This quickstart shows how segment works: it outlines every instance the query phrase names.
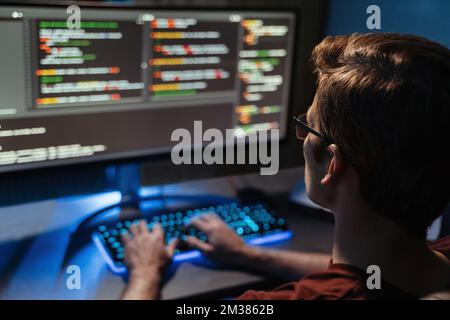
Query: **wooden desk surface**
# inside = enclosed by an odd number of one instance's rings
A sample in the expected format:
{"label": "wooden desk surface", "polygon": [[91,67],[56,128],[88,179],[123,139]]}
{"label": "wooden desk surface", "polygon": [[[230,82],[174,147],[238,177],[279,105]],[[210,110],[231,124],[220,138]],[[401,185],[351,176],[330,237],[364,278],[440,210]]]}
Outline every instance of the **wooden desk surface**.
{"label": "wooden desk surface", "polygon": [[[125,284],[123,279],[112,274],[107,268],[94,245],[90,244],[83,247],[67,262],[81,267],[81,290],[69,290],[66,286],[67,275],[62,265],[71,234],[77,224],[91,212],[118,201],[120,194],[112,192],[104,194],[0,208],[0,257],[0,299],[117,299]],[[229,196],[235,195],[235,187],[244,185],[261,187],[270,194],[276,210],[286,219],[294,233],[294,237],[288,241],[272,246],[273,248],[319,252],[331,252],[333,233],[333,225],[308,214],[312,210],[295,208],[288,204],[287,192],[302,176],[302,168],[285,171],[275,177],[246,176],[231,178],[220,178],[165,186],[165,193],[192,194],[207,193]],[[218,298],[238,294],[248,288],[256,288],[268,283],[264,277],[236,270],[216,269],[209,268],[197,263],[187,262],[179,265],[163,289],[163,299],[198,297]]]}

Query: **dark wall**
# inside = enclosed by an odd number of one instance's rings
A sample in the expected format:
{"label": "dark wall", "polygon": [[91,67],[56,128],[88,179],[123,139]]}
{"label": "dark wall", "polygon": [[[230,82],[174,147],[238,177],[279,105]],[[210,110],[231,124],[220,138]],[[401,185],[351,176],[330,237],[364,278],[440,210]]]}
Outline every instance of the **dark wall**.
{"label": "dark wall", "polygon": [[381,12],[381,30],[376,32],[396,32],[420,35],[450,47],[450,0],[339,0],[329,0],[329,9],[326,28],[326,33],[332,35],[345,34],[355,32],[374,32],[366,28],[366,20],[369,15],[366,12],[367,7],[372,4],[380,6]]}

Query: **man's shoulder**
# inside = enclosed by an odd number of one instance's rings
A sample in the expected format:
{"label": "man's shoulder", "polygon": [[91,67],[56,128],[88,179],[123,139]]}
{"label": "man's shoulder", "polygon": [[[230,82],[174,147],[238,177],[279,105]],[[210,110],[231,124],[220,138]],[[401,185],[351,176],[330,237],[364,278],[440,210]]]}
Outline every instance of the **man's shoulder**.
{"label": "man's shoulder", "polygon": [[305,276],[297,282],[287,284],[269,292],[263,291],[248,291],[238,298],[246,300],[327,300],[376,300],[380,299],[387,300],[401,300],[418,299],[381,279],[381,289],[377,290],[369,290],[367,286],[367,280],[370,275],[365,271],[353,266],[344,264],[331,264],[327,270],[311,273]]}
{"label": "man's shoulder", "polygon": [[331,264],[327,270],[312,273],[304,277],[297,283],[295,292],[297,299],[316,300],[349,299],[355,299],[364,300],[369,298],[365,288],[366,279],[365,274],[362,270],[352,266],[343,264]]}
{"label": "man's shoulder", "polygon": [[450,260],[450,235],[446,236],[445,236],[435,241],[429,243],[429,247],[434,250],[437,251],[438,251],[444,255]]}
{"label": "man's shoulder", "polygon": [[312,273],[304,276],[301,280],[283,285],[272,291],[259,291],[251,290],[246,292],[237,299],[245,300],[326,300],[349,299],[369,299],[364,288],[365,281],[358,270],[349,266],[343,265],[332,265],[326,270]]}

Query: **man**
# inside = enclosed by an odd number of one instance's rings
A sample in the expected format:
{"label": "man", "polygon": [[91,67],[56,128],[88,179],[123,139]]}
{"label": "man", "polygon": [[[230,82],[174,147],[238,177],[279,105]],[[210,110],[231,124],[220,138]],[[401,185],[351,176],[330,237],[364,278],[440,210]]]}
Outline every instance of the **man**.
{"label": "man", "polygon": [[[450,138],[450,51],[443,46],[420,37],[395,34],[354,34],[326,38],[313,51],[312,59],[318,79],[318,88],[312,105],[308,111],[305,123],[298,117],[298,136],[304,140],[305,180],[308,196],[316,203],[331,210],[335,216],[335,236],[332,255],[277,251],[248,246],[216,216],[202,216],[191,224],[205,233],[209,239],[207,243],[191,237],[187,242],[211,258],[226,263],[257,270],[263,267],[265,272],[301,278],[298,282],[290,283],[271,292],[247,291],[240,299],[411,299],[450,289],[450,236],[430,245],[426,243],[426,228],[442,213],[449,202],[449,187],[450,173],[446,151]],[[164,246],[162,229],[158,227],[151,233],[142,222],[130,230],[132,235],[125,238],[125,258],[130,270],[130,281],[123,294],[123,299],[153,299],[158,297],[162,271],[170,262],[176,243]],[[382,281],[380,290],[369,290],[366,285],[366,268],[376,264],[381,270]]]}

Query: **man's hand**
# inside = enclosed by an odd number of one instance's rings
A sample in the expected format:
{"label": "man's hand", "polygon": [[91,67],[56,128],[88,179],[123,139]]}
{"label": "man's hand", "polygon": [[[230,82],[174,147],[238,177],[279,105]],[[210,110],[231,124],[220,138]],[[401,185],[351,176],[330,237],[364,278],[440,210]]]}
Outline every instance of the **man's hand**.
{"label": "man's hand", "polygon": [[174,252],[176,247],[176,242],[172,241],[170,245],[166,247],[164,243],[164,234],[160,225],[156,224],[152,232],[148,228],[145,220],[141,220],[138,224],[133,224],[130,228],[130,233],[124,235],[123,240],[125,251],[124,260],[129,269],[130,274],[145,275],[156,272],[160,274],[171,261]]}
{"label": "man's hand", "polygon": [[217,261],[229,264],[238,263],[245,253],[247,247],[243,240],[236,234],[234,230],[230,229],[221,218],[214,214],[207,214],[194,219],[189,225],[203,232],[208,237],[208,242],[204,242],[195,237],[189,236],[187,237],[186,241],[190,246],[200,250],[207,256]]}
{"label": "man's hand", "polygon": [[149,231],[144,219],[137,224],[133,224],[130,228],[130,233],[126,234],[122,237],[125,249],[124,260],[128,268],[130,276],[129,283],[122,296],[125,299],[150,299],[159,297],[159,287],[162,275],[166,267],[171,261],[174,252],[176,248],[177,242],[173,240],[167,247],[164,243],[164,236],[162,228],[159,224],[155,225],[153,232]]}

